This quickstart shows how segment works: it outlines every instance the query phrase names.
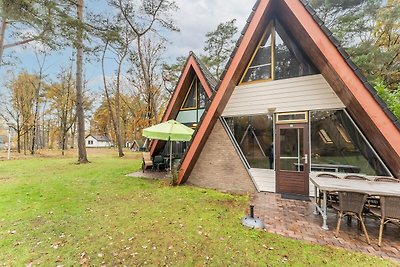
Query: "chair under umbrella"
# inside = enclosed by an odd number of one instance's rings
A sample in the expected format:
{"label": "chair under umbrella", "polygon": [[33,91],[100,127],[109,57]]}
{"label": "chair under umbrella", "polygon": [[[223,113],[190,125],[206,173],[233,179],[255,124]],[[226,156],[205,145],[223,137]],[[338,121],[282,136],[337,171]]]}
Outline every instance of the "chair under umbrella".
{"label": "chair under umbrella", "polygon": [[190,141],[194,132],[194,130],[174,120],[170,120],[147,128],[143,129],[143,136],[144,136],[150,139],[162,140],[170,142],[170,168],[172,171],[172,141]]}

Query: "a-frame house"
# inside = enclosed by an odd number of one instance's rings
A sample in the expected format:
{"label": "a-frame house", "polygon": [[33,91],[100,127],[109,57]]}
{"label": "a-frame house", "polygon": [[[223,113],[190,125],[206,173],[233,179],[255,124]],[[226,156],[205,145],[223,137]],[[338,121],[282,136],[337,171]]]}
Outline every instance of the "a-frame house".
{"label": "a-frame house", "polygon": [[[177,84],[171,98],[163,115],[162,121],[164,122],[173,119],[195,129],[196,129],[199,124],[205,110],[210,103],[210,99],[214,93],[217,82],[215,78],[193,52],[190,52],[180,76]],[[167,154],[169,150],[168,144],[165,141],[153,140],[150,150],[152,156],[162,153],[165,150]],[[182,156],[187,146],[186,142],[177,142],[173,144],[174,146],[174,150],[178,157]]]}
{"label": "a-frame house", "polygon": [[202,120],[182,161],[178,179],[178,183],[189,183],[228,191],[249,192],[257,190],[308,195],[310,191],[309,176],[317,172],[357,173],[372,176],[392,176],[400,179],[400,122],[389,110],[334,36],[305,1],[295,0],[259,0],[254,6],[225,70],[221,76],[214,96]]}

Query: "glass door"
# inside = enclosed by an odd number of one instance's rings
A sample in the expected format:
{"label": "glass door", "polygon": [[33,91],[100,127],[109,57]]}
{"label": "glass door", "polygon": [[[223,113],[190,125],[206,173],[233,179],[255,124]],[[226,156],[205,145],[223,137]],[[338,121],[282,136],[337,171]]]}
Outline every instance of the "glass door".
{"label": "glass door", "polygon": [[299,124],[281,124],[276,126],[276,158],[275,162],[276,166],[276,191],[282,193],[292,193],[305,195],[309,195],[309,173],[308,150],[308,124],[304,123]]}

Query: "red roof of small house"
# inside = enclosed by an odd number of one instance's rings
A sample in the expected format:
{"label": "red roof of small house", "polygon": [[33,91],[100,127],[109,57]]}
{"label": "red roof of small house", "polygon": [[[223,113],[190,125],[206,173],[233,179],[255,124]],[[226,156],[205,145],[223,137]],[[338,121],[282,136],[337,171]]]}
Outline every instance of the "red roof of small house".
{"label": "red roof of small house", "polygon": [[212,129],[225,107],[230,97],[249,61],[268,23],[273,17],[277,17],[281,23],[292,35],[302,49],[310,58],[344,104],[346,109],[353,118],[361,130],[367,137],[387,166],[396,177],[400,178],[400,122],[390,111],[358,68],[352,61],[346,51],[318,17],[313,9],[303,0],[259,0],[255,4],[230,59],[221,77],[212,101],[203,117],[202,123],[198,126],[191,143],[184,156],[178,178],[178,183],[182,183],[187,180],[199,156]]}
{"label": "red roof of small house", "polygon": [[[217,81],[213,75],[209,71],[205,65],[198,59],[194,52],[190,52],[175,89],[170,100],[162,118],[162,123],[171,119],[175,119],[181,107],[187,92],[190,88],[190,84],[196,75],[204,88],[206,93],[209,98],[211,98],[215,90],[217,83]],[[151,155],[159,152],[165,142],[157,140],[154,140],[151,145],[150,151]]]}

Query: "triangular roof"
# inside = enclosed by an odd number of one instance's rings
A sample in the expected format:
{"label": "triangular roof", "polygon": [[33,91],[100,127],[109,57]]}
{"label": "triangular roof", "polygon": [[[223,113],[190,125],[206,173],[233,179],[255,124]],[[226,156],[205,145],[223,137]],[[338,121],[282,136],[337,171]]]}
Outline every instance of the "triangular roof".
{"label": "triangular roof", "polygon": [[400,122],[390,111],[358,68],[352,61],[344,49],[305,0],[259,0],[255,4],[230,59],[220,79],[215,95],[204,116],[202,122],[195,133],[191,144],[183,158],[177,183],[182,183],[187,180],[213,127],[221,114],[240,79],[269,21],[274,17],[278,18],[280,22],[293,36],[301,48],[310,58],[344,104],[347,110],[356,122],[361,130],[375,148],[379,147],[378,153],[395,176],[400,178]]}
{"label": "triangular roof", "polygon": [[[197,76],[205,91],[208,97],[211,98],[215,91],[217,81],[207,68],[191,50],[187,59],[177,84],[163,116],[162,123],[171,119],[175,119],[181,107],[191,83],[194,77]],[[162,146],[165,142],[154,140],[152,143],[150,150],[151,155],[154,155]]]}

